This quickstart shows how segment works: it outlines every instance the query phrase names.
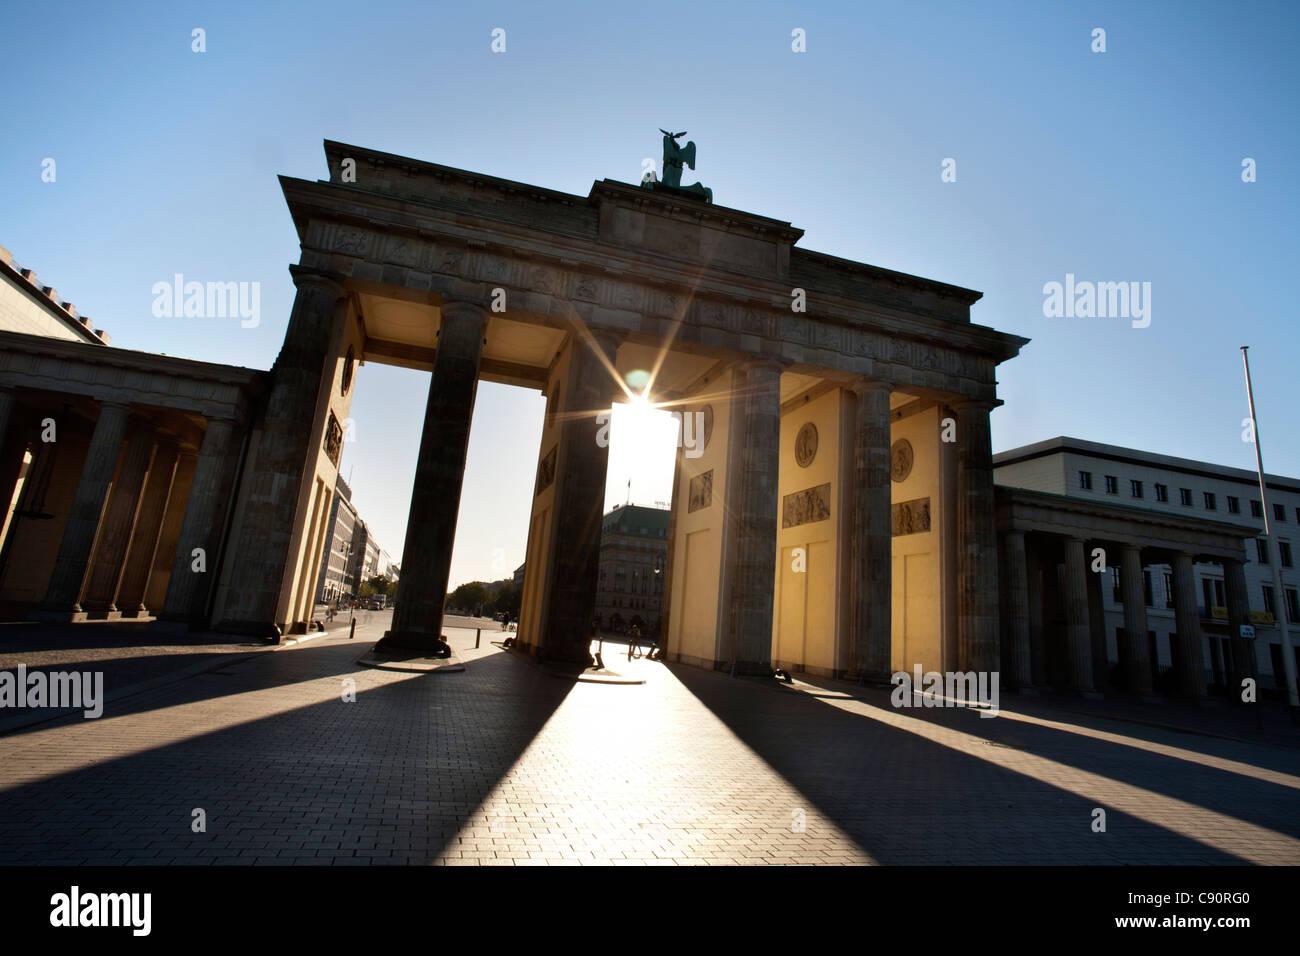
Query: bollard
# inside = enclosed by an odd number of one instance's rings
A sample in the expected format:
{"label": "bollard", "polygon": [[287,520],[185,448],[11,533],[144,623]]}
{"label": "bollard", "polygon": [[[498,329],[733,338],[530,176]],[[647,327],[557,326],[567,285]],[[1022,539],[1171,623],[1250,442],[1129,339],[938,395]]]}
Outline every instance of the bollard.
{"label": "bollard", "polygon": [[476,628],[476,639],[475,648],[479,650],[480,644],[481,632],[481,628]]}
{"label": "bollard", "polygon": [[355,628],[356,620],[354,616],[351,621],[350,627],[349,640],[353,639],[355,635]]}

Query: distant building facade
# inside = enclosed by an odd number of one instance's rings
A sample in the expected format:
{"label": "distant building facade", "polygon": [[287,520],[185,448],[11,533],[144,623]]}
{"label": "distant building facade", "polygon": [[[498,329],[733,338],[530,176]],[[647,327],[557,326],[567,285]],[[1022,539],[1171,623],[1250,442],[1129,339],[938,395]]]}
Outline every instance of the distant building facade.
{"label": "distant building facade", "polygon": [[596,609],[602,627],[616,630],[638,623],[647,638],[660,623],[668,546],[669,510],[635,505],[617,506],[603,518],[600,546],[599,573]]}
{"label": "distant building facade", "polygon": [[[999,502],[998,527],[1002,550],[1003,596],[1010,612],[1004,615],[1004,647],[1019,615],[1013,606],[1028,605],[1028,626],[1043,649],[1035,654],[1040,679],[1082,690],[1124,689],[1204,696],[1209,691],[1220,692],[1253,670],[1263,689],[1284,690],[1285,668],[1277,620],[1283,613],[1292,628],[1292,653],[1300,667],[1294,636],[1300,629],[1300,581],[1293,554],[1300,531],[1300,480],[1268,475],[1267,480],[1271,525],[1279,540],[1283,594],[1276,593],[1267,542],[1263,535],[1263,506],[1256,472],[1060,436],[993,456]],[[1254,640],[1239,637],[1242,623],[1255,630]]]}

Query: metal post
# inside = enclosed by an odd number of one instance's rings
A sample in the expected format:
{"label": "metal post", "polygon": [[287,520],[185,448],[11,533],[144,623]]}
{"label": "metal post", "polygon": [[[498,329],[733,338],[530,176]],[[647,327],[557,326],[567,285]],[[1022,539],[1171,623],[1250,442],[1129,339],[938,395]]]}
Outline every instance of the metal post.
{"label": "metal post", "polygon": [[351,621],[349,637],[350,640],[354,638],[355,634],[355,628],[356,620],[354,616]]}
{"label": "metal post", "polygon": [[480,645],[481,631],[481,627],[476,628],[476,639],[475,648],[479,649]]}
{"label": "metal post", "polygon": [[1300,702],[1294,656],[1291,648],[1287,623],[1286,596],[1282,586],[1280,551],[1274,536],[1270,531],[1269,507],[1258,424],[1256,418],[1247,350],[1249,346],[1241,346],[1248,393],[1248,398],[1256,456],[1264,524],[1264,533],[1268,543],[1274,588],[1275,612],[1275,618],[1279,632],[1288,703],[1294,720]]}

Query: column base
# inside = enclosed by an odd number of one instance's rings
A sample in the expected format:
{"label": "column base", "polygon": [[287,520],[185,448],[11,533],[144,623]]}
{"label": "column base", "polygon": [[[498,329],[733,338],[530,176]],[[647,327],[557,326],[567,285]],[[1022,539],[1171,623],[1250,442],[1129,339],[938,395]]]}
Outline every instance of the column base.
{"label": "column base", "polygon": [[445,638],[431,632],[415,631],[389,631],[374,645],[373,654],[382,657],[414,657],[449,658],[453,653]]}
{"label": "column base", "polygon": [[774,671],[770,662],[759,662],[737,661],[732,668],[732,676],[748,676],[773,677]]}

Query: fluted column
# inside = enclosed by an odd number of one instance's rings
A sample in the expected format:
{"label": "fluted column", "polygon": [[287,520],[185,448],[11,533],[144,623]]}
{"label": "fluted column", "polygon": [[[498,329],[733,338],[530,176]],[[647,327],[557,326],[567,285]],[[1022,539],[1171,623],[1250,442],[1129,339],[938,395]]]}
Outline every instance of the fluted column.
{"label": "fluted column", "polygon": [[1225,581],[1225,592],[1231,637],[1233,667],[1228,691],[1230,699],[1237,703],[1241,702],[1242,681],[1246,678],[1254,678],[1258,684],[1254,641],[1241,637],[1241,626],[1250,624],[1248,594],[1243,561],[1227,559],[1222,562]]}
{"label": "fluted column", "polygon": [[729,480],[729,499],[736,504],[736,547],[732,566],[731,615],[735,636],[734,672],[738,674],[770,675],[773,623],[780,447],[780,364],[760,360],[745,367],[741,407],[743,439],[739,476],[735,485]]}
{"label": "fluted column", "polygon": [[1184,695],[1198,699],[1206,696],[1205,665],[1192,555],[1186,552],[1175,553],[1172,565],[1173,592],[1179,655],[1176,663],[1179,690]]}
{"label": "fluted column", "polygon": [[1127,683],[1130,691],[1139,695],[1151,695],[1153,691],[1152,677],[1153,671],[1148,649],[1148,627],[1146,613],[1142,558],[1140,548],[1127,546],[1122,550],[1121,563],[1121,595],[1123,606],[1125,632],[1127,637]]}
{"label": "fluted column", "polygon": [[[166,619],[196,622],[208,592],[208,584],[216,575],[217,518],[221,504],[222,479],[231,453],[231,440],[235,422],[225,419],[216,419],[209,422],[200,449],[192,480],[184,518],[177,543],[162,614]],[[201,565],[196,564],[195,549],[202,549],[203,561]]]}
{"label": "fluted column", "polygon": [[851,531],[850,620],[851,636],[850,677],[887,679],[891,665],[892,549],[890,455],[890,386],[883,382],[868,382],[856,387],[856,411],[853,435],[852,484],[849,497]]}
{"label": "fluted column", "polygon": [[1031,656],[1030,606],[1025,534],[1019,531],[1008,531],[1005,536],[1006,568],[1000,571],[1001,582],[1007,593],[1007,614],[1006,631],[1008,643],[1006,658],[1009,666],[1008,683],[1015,688],[1032,687]]}
{"label": "fluted column", "polygon": [[59,552],[49,581],[41,615],[63,616],[83,611],[78,603],[100,521],[115,471],[129,413],[127,403],[106,402],[102,405],[86,455],[76,493],[62,537]]}
{"label": "fluted column", "polygon": [[14,405],[14,394],[13,389],[0,387],[0,447],[3,447],[8,433],[8,428]]}
{"label": "fluted column", "polygon": [[134,533],[120,584],[114,599],[117,609],[124,613],[139,616],[148,613],[144,600],[159,544],[164,515],[168,505],[177,464],[178,448],[173,442],[163,442],[158,445],[141,500]]}
{"label": "fluted column", "polygon": [[599,572],[599,553],[608,457],[608,445],[597,440],[600,426],[597,416],[610,410],[615,394],[623,395],[608,368],[615,365],[620,337],[607,331],[595,330],[575,340],[567,377],[561,389],[562,406],[557,447],[550,560],[543,579],[546,590],[538,656],[551,661],[588,666],[592,661],[590,650]]}
{"label": "fluted column", "polygon": [[956,405],[958,433],[957,518],[958,550],[959,656],[958,670],[990,672],[1000,667],[998,620],[997,562],[993,473],[989,414],[993,406],[990,402],[967,401]]}
{"label": "fluted column", "polygon": [[441,325],[427,399],[424,423],[409,511],[396,606],[390,630],[376,646],[376,654],[393,650],[420,651],[442,656],[450,652],[441,635],[443,617],[487,317],[487,310],[475,302],[445,302],[441,308]]}
{"label": "fluted column", "polygon": [[1065,540],[1064,593],[1067,623],[1067,650],[1071,689],[1082,692],[1091,692],[1093,688],[1091,640],[1086,576],[1088,572],[1085,558],[1084,543],[1081,539],[1072,537]]}
{"label": "fluted column", "polygon": [[257,455],[242,482],[240,532],[232,547],[240,559],[231,567],[219,630],[272,638],[277,633],[280,590],[287,572],[305,475],[320,453],[320,434],[314,425],[323,382],[331,382],[334,369],[332,347],[338,340],[336,323],[343,323],[346,312],[343,287],[334,277],[290,267],[297,290],[283,345],[272,370],[273,383],[261,421]]}
{"label": "fluted column", "polygon": [[1085,545],[1085,560],[1087,564],[1086,585],[1089,616],[1090,645],[1091,649],[1093,686],[1096,691],[1101,692],[1107,687],[1109,680],[1109,661],[1104,599],[1102,589],[1102,574],[1093,569],[1092,550]]}
{"label": "fluted column", "polygon": [[1033,684],[1039,686],[1049,685],[1045,638],[1043,622],[1042,563],[1037,549],[1026,543],[1026,574],[1029,619],[1030,661],[1030,671]]}
{"label": "fluted column", "polygon": [[157,443],[150,428],[137,424],[127,439],[120,466],[107,505],[87,578],[81,603],[87,611],[116,617],[119,610],[114,601],[123,574],[127,553],[131,543],[141,505],[142,493],[152,465]]}

